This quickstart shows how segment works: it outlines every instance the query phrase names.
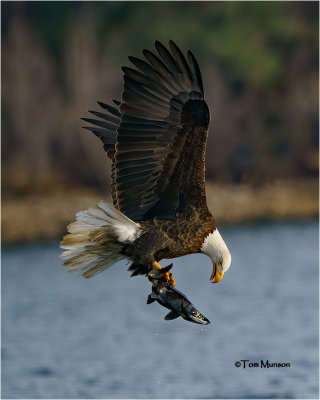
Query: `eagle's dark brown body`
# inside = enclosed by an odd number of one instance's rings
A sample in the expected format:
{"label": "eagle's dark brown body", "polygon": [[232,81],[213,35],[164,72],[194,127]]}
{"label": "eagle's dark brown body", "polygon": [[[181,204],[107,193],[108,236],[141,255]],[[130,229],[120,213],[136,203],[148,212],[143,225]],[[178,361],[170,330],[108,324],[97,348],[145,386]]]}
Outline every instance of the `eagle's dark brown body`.
{"label": "eagle's dark brown body", "polygon": [[131,275],[146,274],[152,267],[153,261],[159,261],[162,259],[167,259],[179,257],[190,254],[198,253],[204,240],[215,227],[213,218],[209,212],[205,215],[199,216],[198,211],[196,210],[186,218],[186,214],[178,215],[176,221],[154,219],[142,223],[143,232],[139,238],[132,244],[124,248],[124,254],[133,262],[129,269],[134,273]]}
{"label": "eagle's dark brown body", "polygon": [[[193,105],[193,111],[197,114],[197,123],[203,126],[194,127],[195,122],[189,117],[181,121],[181,128],[184,140],[182,151],[185,157],[179,159],[175,166],[174,170],[166,187],[166,191],[162,194],[163,202],[154,206],[147,214],[154,217],[143,221],[139,221],[143,231],[141,235],[130,245],[123,250],[124,254],[133,262],[129,269],[133,271],[132,275],[145,274],[151,269],[154,261],[178,257],[199,252],[204,240],[215,228],[214,220],[207,207],[205,194],[204,165],[208,119],[208,115],[203,115],[203,111],[196,102],[190,101],[188,106]],[[192,156],[195,151],[198,155],[197,159]]]}

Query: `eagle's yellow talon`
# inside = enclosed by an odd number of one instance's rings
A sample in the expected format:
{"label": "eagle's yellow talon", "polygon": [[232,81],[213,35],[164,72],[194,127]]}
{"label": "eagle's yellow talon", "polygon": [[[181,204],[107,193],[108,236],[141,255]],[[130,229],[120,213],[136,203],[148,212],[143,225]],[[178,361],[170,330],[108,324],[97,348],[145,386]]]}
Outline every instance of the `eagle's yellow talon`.
{"label": "eagle's yellow talon", "polygon": [[[175,280],[172,276],[172,272],[170,271],[163,273],[162,276],[171,286],[175,286],[176,284]],[[158,262],[154,261],[153,264],[154,269],[162,269],[161,265]],[[151,270],[148,274],[148,277],[152,272]]]}
{"label": "eagle's yellow talon", "polygon": [[176,285],[175,280],[172,276],[172,273],[171,272],[167,272],[163,274],[164,279],[172,286],[175,286]]}
{"label": "eagle's yellow talon", "polygon": [[162,269],[161,265],[157,262],[155,260],[153,263],[154,268],[158,269]]}
{"label": "eagle's yellow talon", "polygon": [[169,281],[168,281],[171,286],[175,286],[176,284],[175,279],[171,276],[170,275]]}

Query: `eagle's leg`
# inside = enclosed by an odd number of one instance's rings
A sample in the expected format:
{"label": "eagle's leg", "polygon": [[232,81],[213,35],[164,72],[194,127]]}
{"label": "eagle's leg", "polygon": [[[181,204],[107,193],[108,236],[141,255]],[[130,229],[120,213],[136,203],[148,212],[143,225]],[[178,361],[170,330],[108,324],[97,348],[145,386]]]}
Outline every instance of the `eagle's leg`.
{"label": "eagle's leg", "polygon": [[[159,275],[166,280],[171,286],[175,286],[176,284],[175,280],[172,275],[172,273],[171,271],[167,271],[162,274]],[[159,270],[163,268],[162,267],[158,262],[154,261],[153,264],[153,270],[151,270],[148,274],[149,277],[155,270]]]}

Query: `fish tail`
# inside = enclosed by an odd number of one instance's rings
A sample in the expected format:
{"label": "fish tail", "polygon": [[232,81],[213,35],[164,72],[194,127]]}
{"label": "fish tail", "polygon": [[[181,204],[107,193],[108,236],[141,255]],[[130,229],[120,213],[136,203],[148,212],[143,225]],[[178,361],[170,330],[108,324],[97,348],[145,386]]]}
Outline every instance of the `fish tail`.
{"label": "fish tail", "polygon": [[68,234],[64,236],[59,246],[66,250],[59,256],[64,260],[63,265],[67,266],[70,272],[75,272],[81,274],[84,278],[89,278],[99,273],[108,268],[118,261],[127,258],[121,252],[124,245],[134,241],[140,235],[140,226],[132,220],[128,218],[108,202],[102,200],[97,203],[97,208],[90,208],[87,210],[76,213],[76,221],[67,226]]}

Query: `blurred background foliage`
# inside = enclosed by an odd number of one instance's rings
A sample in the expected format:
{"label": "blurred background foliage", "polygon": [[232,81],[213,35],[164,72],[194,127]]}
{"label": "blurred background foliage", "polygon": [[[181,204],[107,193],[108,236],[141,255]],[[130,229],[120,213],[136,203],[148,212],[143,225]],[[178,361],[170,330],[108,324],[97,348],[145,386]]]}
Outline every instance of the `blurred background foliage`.
{"label": "blurred background foliage", "polygon": [[87,109],[98,109],[96,99],[109,103],[113,97],[119,99],[122,88],[122,73],[119,66],[129,63],[127,55],[140,55],[143,48],[153,49],[155,39],[167,43],[171,38],[185,51],[190,48],[198,59],[203,76],[206,97],[212,117],[207,154],[207,177],[209,181],[258,185],[273,181],[304,179],[316,177],[318,170],[318,2],[107,2],[2,2],[2,182],[6,193],[21,194],[37,191],[50,191],[82,185],[109,192],[109,165],[99,141],[81,128],[80,117],[87,116]]}

